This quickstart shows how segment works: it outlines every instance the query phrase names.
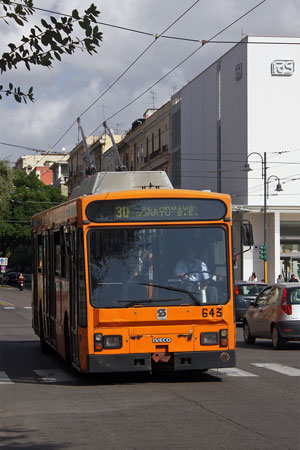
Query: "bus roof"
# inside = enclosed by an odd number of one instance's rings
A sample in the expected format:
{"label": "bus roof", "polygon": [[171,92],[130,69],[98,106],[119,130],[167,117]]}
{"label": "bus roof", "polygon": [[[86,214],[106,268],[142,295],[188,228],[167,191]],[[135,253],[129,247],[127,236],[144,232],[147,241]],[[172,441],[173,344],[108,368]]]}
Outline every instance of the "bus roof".
{"label": "bus roof", "polygon": [[83,181],[80,186],[73,189],[70,198],[71,200],[85,195],[106,193],[111,192],[150,188],[157,189],[174,189],[167,175],[164,171],[129,171],[127,172],[99,172]]}

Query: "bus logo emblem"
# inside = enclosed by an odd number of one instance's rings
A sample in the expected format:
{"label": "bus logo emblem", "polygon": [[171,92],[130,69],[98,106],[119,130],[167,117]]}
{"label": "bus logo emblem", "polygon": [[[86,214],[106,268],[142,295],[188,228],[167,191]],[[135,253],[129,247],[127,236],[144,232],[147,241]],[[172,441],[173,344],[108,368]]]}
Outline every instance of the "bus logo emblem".
{"label": "bus logo emblem", "polygon": [[157,320],[166,320],[167,318],[167,312],[166,308],[158,308],[157,311]]}
{"label": "bus logo emblem", "polygon": [[153,338],[152,341],[154,343],[167,343],[171,342],[171,338],[167,337],[168,338]]}

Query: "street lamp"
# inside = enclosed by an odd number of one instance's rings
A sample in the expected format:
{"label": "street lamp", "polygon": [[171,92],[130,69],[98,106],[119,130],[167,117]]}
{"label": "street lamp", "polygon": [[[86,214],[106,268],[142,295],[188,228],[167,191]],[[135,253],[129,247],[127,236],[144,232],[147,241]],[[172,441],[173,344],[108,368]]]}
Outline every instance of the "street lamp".
{"label": "street lamp", "polygon": [[[278,182],[276,187],[275,192],[282,192],[283,190],[282,186],[281,185],[279,177],[276,176],[276,175],[272,175],[268,177],[267,182],[267,186],[269,185],[270,181],[271,178],[275,178]],[[267,188],[267,198],[269,198],[269,188]]]}
{"label": "street lamp", "polygon": [[263,156],[257,152],[251,152],[247,157],[245,165],[243,171],[247,172],[252,171],[248,162],[248,158],[252,155],[257,155],[260,157],[262,166],[262,178],[264,182],[264,204],[263,208],[264,216],[264,237],[263,252],[262,252],[264,263],[264,282],[267,283],[267,198],[269,198],[269,193],[267,193],[267,187],[270,182],[270,178],[276,178],[278,182],[275,191],[279,192],[283,191],[280,180],[276,175],[272,175],[267,178],[267,161],[266,152],[264,152]]}

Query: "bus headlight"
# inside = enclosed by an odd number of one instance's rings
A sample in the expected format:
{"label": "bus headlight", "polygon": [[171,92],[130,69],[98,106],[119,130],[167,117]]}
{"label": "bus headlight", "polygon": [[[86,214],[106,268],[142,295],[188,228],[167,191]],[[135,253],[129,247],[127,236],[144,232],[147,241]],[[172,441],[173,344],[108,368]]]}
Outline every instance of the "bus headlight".
{"label": "bus headlight", "polygon": [[228,330],[226,329],[221,329],[219,333],[220,335],[220,347],[228,347]]}
{"label": "bus headlight", "polygon": [[103,348],[108,349],[117,349],[122,347],[122,336],[120,335],[106,335],[108,336],[103,336]]}
{"label": "bus headlight", "polygon": [[206,332],[200,334],[200,341],[201,345],[217,345],[218,343],[218,334],[215,332]]}

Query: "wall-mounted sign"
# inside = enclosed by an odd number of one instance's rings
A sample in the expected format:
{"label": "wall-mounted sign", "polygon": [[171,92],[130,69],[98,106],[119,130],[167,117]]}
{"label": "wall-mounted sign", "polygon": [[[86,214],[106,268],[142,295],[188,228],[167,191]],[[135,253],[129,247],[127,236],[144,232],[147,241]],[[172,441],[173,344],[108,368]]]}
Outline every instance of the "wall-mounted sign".
{"label": "wall-mounted sign", "polygon": [[276,60],[272,62],[271,67],[271,75],[274,76],[291,76],[294,74],[295,70],[295,62],[292,60]]}
{"label": "wall-mounted sign", "polygon": [[242,78],[242,63],[240,63],[235,66],[235,80],[238,81]]}

